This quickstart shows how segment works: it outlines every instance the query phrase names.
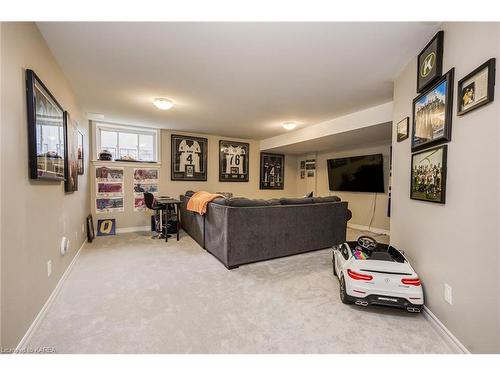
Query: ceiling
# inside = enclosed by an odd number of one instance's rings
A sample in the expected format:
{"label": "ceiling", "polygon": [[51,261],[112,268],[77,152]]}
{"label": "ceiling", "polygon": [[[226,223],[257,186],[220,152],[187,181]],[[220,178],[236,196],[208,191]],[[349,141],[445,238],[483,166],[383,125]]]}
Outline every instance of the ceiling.
{"label": "ceiling", "polygon": [[[104,115],[104,121],[246,138],[262,139],[287,132],[280,126],[283,121],[296,120],[300,127],[311,125],[342,115],[392,100],[393,80],[402,69],[428,41],[438,27],[438,23],[92,23],[51,22],[37,24],[49,46],[69,80],[83,110]],[[154,97],[167,97],[174,101],[175,107],[168,111],[160,111],[151,104]]]}
{"label": "ceiling", "polygon": [[392,122],[387,122],[380,124],[361,128],[323,137],[265,150],[279,153],[301,155],[308,153],[334,150],[338,152],[359,147],[367,147],[382,144],[390,144],[392,137]]}

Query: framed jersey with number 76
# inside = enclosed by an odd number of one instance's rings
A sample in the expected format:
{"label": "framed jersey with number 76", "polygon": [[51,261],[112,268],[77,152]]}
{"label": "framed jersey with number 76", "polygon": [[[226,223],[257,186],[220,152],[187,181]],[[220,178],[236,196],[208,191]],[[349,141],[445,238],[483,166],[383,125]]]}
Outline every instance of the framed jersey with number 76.
{"label": "framed jersey with number 76", "polygon": [[225,140],[219,140],[219,182],[249,182],[249,157],[250,145],[247,143]]}

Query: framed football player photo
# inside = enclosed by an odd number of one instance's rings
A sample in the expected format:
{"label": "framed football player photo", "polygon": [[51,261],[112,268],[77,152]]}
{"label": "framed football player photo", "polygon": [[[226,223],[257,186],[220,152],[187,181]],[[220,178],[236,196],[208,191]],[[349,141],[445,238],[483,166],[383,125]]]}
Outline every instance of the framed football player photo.
{"label": "framed football player photo", "polygon": [[208,139],[197,137],[171,134],[171,180],[176,181],[207,181],[207,161]]}
{"label": "framed football player photo", "polygon": [[417,92],[420,93],[434,83],[442,75],[443,55],[443,46],[444,32],[440,30],[423,49],[418,56],[417,73]]}
{"label": "framed football player photo", "polygon": [[268,153],[261,152],[260,157],[260,189],[265,189],[284,190],[284,177],[285,159],[285,155]]}
{"label": "framed football player photo", "polygon": [[249,143],[235,142],[237,141],[219,140],[219,182],[249,182],[249,151],[250,147]]}

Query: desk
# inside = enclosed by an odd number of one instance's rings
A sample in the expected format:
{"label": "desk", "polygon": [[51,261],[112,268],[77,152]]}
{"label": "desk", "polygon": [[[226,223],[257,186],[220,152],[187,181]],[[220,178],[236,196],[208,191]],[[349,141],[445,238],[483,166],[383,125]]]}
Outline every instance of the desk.
{"label": "desk", "polygon": [[168,241],[168,234],[167,225],[170,215],[168,209],[170,205],[174,206],[175,213],[176,217],[177,235],[177,241],[179,241],[180,223],[180,207],[181,201],[168,197],[163,197],[161,196],[156,198],[156,202],[158,206],[162,206],[162,210],[166,211],[165,220],[165,226],[161,229],[164,231],[164,235],[167,243]]}

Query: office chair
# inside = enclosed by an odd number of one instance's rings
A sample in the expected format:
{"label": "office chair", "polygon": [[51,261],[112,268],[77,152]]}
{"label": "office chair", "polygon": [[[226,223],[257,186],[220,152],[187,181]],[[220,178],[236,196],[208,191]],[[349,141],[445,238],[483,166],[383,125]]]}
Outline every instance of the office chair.
{"label": "office chair", "polygon": [[164,207],[162,205],[158,205],[153,194],[144,192],[144,201],[147,208],[152,210],[156,213],[154,214],[155,224],[155,229],[158,234],[157,238],[163,238],[164,234],[163,231],[164,227],[163,220],[163,211]]}

